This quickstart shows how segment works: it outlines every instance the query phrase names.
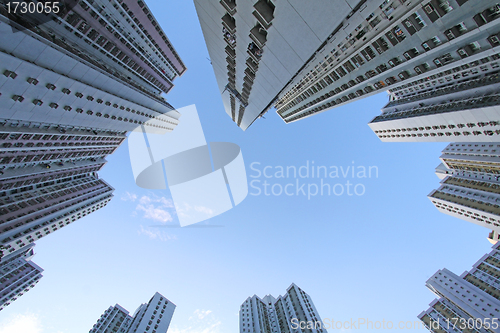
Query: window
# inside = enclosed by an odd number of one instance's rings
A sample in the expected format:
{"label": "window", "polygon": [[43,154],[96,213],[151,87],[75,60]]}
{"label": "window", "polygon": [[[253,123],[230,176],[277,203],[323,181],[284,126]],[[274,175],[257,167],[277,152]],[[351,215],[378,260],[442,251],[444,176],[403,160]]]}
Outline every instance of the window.
{"label": "window", "polygon": [[7,70],[6,69],[3,73],[6,77],[14,79],[17,77],[17,74],[14,72]]}
{"label": "window", "polygon": [[69,89],[65,88],[63,88],[62,91],[63,93],[69,95],[71,92]]}
{"label": "window", "polygon": [[36,85],[40,82],[37,79],[29,77],[27,80],[28,83],[34,85]]}
{"label": "window", "polygon": [[56,86],[52,84],[48,83],[46,86],[47,89],[51,90],[55,90],[56,88]]}

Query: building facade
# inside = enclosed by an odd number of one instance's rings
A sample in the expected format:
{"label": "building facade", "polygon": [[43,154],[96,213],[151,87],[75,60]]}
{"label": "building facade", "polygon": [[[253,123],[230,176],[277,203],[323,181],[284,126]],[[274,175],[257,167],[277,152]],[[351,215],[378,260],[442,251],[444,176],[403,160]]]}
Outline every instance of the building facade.
{"label": "building facade", "polygon": [[176,306],[171,302],[159,293],[155,293],[148,303],[141,304],[135,312],[133,316],[130,316],[128,311],[117,304],[113,307],[108,308],[89,332],[90,333],[109,333],[113,332],[128,333],[144,332],[159,333],[166,333]]}
{"label": "building facade", "polygon": [[42,276],[43,269],[42,269],[30,260],[34,255],[33,248],[35,244],[29,244],[0,259],[0,311],[32,288],[38,283]]}
{"label": "building facade", "polygon": [[[280,296],[276,298],[271,295],[267,295],[263,298],[256,296],[249,297],[240,307],[240,333],[279,333],[302,332],[318,333],[322,332],[326,333],[321,319],[318,312],[315,307],[310,296],[297,286],[292,283],[284,296]],[[314,326],[314,328],[309,327]]]}
{"label": "building facade", "polygon": [[97,172],[106,164],[105,157],[115,151],[125,138],[125,134],[112,131],[90,130],[79,128],[66,129],[54,124],[35,124],[14,120],[4,122],[0,128],[0,243],[3,247],[4,255],[9,254],[105,206],[112,197],[113,188],[98,177]]}
{"label": "building facade", "polygon": [[[449,1],[440,5],[447,12],[439,18],[439,7],[430,3],[431,9],[425,3],[420,10],[426,14],[421,16],[431,28],[433,36],[426,35],[429,39],[416,42],[416,58],[418,64],[410,74],[422,73],[413,77],[399,72],[397,81],[388,88],[390,102],[382,109],[382,114],[375,118],[368,124],[382,141],[391,142],[421,141],[490,142],[498,141],[500,130],[498,96],[499,84],[500,34],[500,6],[492,1]],[[427,27],[421,30],[428,31]]]}
{"label": "building facade", "polygon": [[112,196],[113,188],[98,177],[97,172],[106,164],[105,157],[113,152],[126,139],[126,133],[142,125],[148,127],[148,132],[166,133],[178,125],[179,113],[160,95],[171,90],[173,80],[187,70],[144,2],[128,1],[113,1],[110,7],[98,1],[80,1],[68,10],[61,8],[41,25],[36,15],[7,14],[7,4],[0,4],[0,110],[0,241],[6,254],[12,253],[26,245],[104,206]]}
{"label": "building facade", "polygon": [[500,315],[500,262],[500,244],[495,244],[491,252],[483,256],[479,261],[475,263],[472,269],[459,276],[446,269],[439,270],[426,282],[426,286],[439,298],[430,303],[430,308],[417,316],[431,332],[500,332],[499,325],[492,324]]}
{"label": "building facade", "polygon": [[41,269],[30,261],[20,257],[10,260],[39,239],[105,206],[112,198],[113,188],[97,175],[106,162],[106,156],[113,153],[126,138],[126,133],[142,126],[148,129],[148,133],[165,133],[173,130],[178,123],[180,115],[163,97],[173,86],[173,80],[183,74],[187,69],[144,1],[126,0],[113,1],[84,0],[72,2],[65,2],[66,6],[54,7],[52,13],[31,15],[13,12],[7,3],[0,4],[0,248],[3,254],[0,263],[9,262],[6,272],[22,285],[1,285],[3,292],[1,302],[7,304],[23,287],[32,286],[41,276]]}
{"label": "building facade", "polygon": [[113,332],[122,333],[127,333],[128,329],[133,318],[130,316],[128,311],[119,305],[117,304],[114,306],[110,306],[101,316],[97,322],[90,331],[92,333],[109,333]]}
{"label": "building facade", "polygon": [[195,5],[226,112],[239,127],[245,130],[259,117],[272,107],[274,101],[280,92],[297,74],[303,66],[314,58],[317,50],[328,38],[337,25],[357,7],[361,0],[341,0],[334,3],[326,0],[316,1],[313,7],[307,2],[284,0],[263,0],[245,1],[225,0],[216,2],[199,0],[195,0]]}
{"label": "building facade", "polygon": [[442,164],[436,169],[436,173],[441,179],[441,186],[430,193],[428,197],[438,210],[444,213],[487,228],[493,231],[490,237],[495,237],[500,231],[500,143],[472,142],[450,144],[444,149],[440,158]]}
{"label": "building facade", "polygon": [[[328,5],[320,2],[304,10],[306,23],[310,13],[326,34],[316,35],[321,40],[315,44],[303,45],[303,38],[296,38],[299,47],[305,47],[310,57],[302,57],[300,65],[287,68],[290,80],[283,86],[283,81],[271,83],[273,88],[262,93],[259,85],[255,86],[264,108],[254,112],[249,92],[258,80],[270,81],[271,71],[266,67],[260,72],[259,67],[266,57],[282,61],[291,57],[289,49],[272,50],[272,33],[278,33],[284,38],[297,33],[293,30],[280,31],[274,20],[284,19],[292,24],[299,22],[288,10],[291,4],[284,2],[257,1],[251,9],[230,0],[207,6],[195,0],[198,13],[226,111],[243,129],[247,129],[246,116],[252,121],[274,105],[280,117],[287,123],[293,122],[369,96],[385,90],[389,92],[389,103],[382,109],[382,114],[371,121],[370,126],[383,141],[453,141],[472,141],[493,141],[497,132],[498,110],[496,109],[500,36],[500,5],[484,0],[417,1],[391,0],[349,2],[345,12],[343,2],[332,20]],[[238,106],[243,109],[244,116],[240,122]],[[221,17],[221,21],[207,17]],[[317,12],[328,14],[326,18]]]}

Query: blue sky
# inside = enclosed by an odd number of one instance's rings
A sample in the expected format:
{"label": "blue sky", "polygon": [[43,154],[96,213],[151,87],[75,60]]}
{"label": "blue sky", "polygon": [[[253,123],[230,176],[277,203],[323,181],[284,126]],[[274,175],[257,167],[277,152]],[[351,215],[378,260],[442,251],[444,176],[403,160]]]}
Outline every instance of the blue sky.
{"label": "blue sky", "polygon": [[[257,121],[245,132],[241,131],[224,111],[193,4],[189,1],[171,1],[149,0],[148,4],[189,69],[167,97],[176,108],[196,104],[207,141],[235,142],[241,147],[250,182],[256,174],[249,166],[256,161],[262,166],[303,166],[308,162],[328,166],[377,166],[378,177],[349,180],[364,185],[364,195],[316,196],[308,200],[306,196],[250,195],[237,207],[210,220],[210,224],[223,225],[219,228],[164,228],[161,223],[176,218],[168,191],[150,191],[139,188],[134,183],[126,143],[110,157],[100,176],[115,188],[115,197],[108,206],[37,242],[35,262],[45,269],[44,276],[36,287],[1,312],[0,333],[23,332],[18,325],[33,325],[24,332],[87,332],[107,307],[118,303],[131,312],[158,291],[177,305],[169,331],[175,333],[226,333],[239,331],[238,310],[243,301],[251,295],[282,294],[293,281],[311,296],[322,318],[346,321],[364,317],[372,321],[417,321],[416,317],[434,297],[423,284],[436,271],[444,267],[460,274],[490,249],[486,229],[439,213],[425,196],[440,183],[434,172],[444,143],[382,143],[366,125],[387,101],[387,95],[383,93],[286,126],[273,111]],[[290,180],[272,178],[268,182],[286,185]],[[346,179],[330,179],[333,185]]]}

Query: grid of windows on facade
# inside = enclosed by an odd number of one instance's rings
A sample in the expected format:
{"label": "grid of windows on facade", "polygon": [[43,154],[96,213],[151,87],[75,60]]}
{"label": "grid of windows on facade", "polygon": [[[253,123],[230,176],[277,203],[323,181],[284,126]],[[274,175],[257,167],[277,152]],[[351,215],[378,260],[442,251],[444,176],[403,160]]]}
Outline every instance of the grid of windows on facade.
{"label": "grid of windows on facade", "polygon": [[111,200],[113,189],[102,180],[87,176],[87,177],[55,185],[42,186],[30,191],[2,198],[1,205],[2,216],[0,222],[1,229],[0,235],[3,248],[10,253],[47,235],[105,206]]}
{"label": "grid of windows on facade", "polygon": [[[431,86],[431,80],[435,79],[445,84],[450,81],[448,77],[444,78],[445,73],[453,75],[457,67],[451,68],[456,63],[463,63],[465,58],[476,59],[479,66],[485,58],[481,54],[488,54],[498,43],[500,8],[498,4],[480,0],[464,2],[447,1],[445,7],[433,2],[407,9],[398,20],[394,13],[405,5],[394,2],[391,14],[381,19],[375,14],[367,16],[367,22],[374,16],[378,17],[374,22],[380,21],[388,23],[390,27],[384,28],[377,23],[380,28],[378,34],[369,39],[372,43],[356,55],[348,52],[351,43],[340,43],[341,51],[332,52],[305,77],[276,104],[279,113],[286,122],[294,121],[317,112],[354,100],[381,89],[389,89],[392,101],[398,102],[413,95],[422,93]],[[353,45],[359,40],[366,40],[368,34],[359,26],[355,25],[363,31],[360,35],[351,33]],[[340,61],[339,54],[348,55],[349,59]],[[498,64],[494,61],[493,68],[497,68]],[[498,59],[498,55],[494,54],[493,60]],[[331,91],[325,93],[326,88]]]}
{"label": "grid of windows on facade", "polygon": [[[312,96],[316,97],[322,93],[323,95],[295,110],[294,114],[323,100],[355,86],[403,62],[397,58],[388,61],[393,66],[381,65],[370,65],[378,71],[370,70],[362,75],[363,70],[366,70],[369,62],[389,49],[388,38],[392,45],[396,45],[406,38],[405,32],[400,27],[401,23],[388,28],[393,22],[400,21],[402,16],[416,7],[409,2],[405,1],[362,1],[349,16],[345,22],[337,26],[324,45],[316,54],[326,54],[326,56],[305,67],[294,85],[286,89],[286,92],[281,95],[276,103],[279,114],[283,116],[286,111],[306,100],[310,100]],[[405,20],[412,29],[414,24],[420,30],[425,24],[418,13],[414,13]],[[364,90],[360,90],[355,93],[357,97],[384,87],[379,85],[375,88],[371,85],[367,85]],[[367,40],[375,42],[363,48],[359,54],[353,55],[355,50],[360,48]],[[344,26],[355,26],[346,33]],[[331,92],[324,94],[323,90],[330,86]],[[388,30],[385,36],[377,31]],[[285,116],[291,116],[290,112]],[[344,102],[341,97],[340,103]],[[352,77],[352,81],[347,79]],[[354,74],[358,75],[355,79]]]}
{"label": "grid of windows on facade", "polygon": [[[439,270],[426,282],[426,286],[440,298],[431,302],[429,309],[421,313],[418,317],[430,331],[437,332],[451,332],[450,325],[445,324],[453,318],[476,321],[480,320],[484,323],[484,318],[499,318],[500,314],[500,285],[497,278],[500,274],[500,254],[499,247],[500,243],[497,243],[491,252],[482,257],[479,261],[474,264],[473,269],[458,276],[446,269]],[[457,326],[455,332],[471,332],[466,328]],[[486,327],[479,327],[479,331],[496,331],[496,329],[491,330]]]}
{"label": "grid of windows on facade", "polygon": [[[52,26],[47,29],[47,24],[35,26],[25,21],[21,16],[12,24],[19,25],[25,34],[33,37],[38,43],[37,47],[43,48],[45,44],[67,56],[72,57],[100,73],[112,77],[115,81],[133,90],[135,95],[138,91],[142,95],[131,98],[136,102],[147,97],[151,101],[161,104],[161,108],[167,107],[170,111],[175,109],[160,95],[161,91],[143,84],[132,74],[123,68],[114,68],[115,63],[85,43],[77,44],[82,41],[59,26],[67,21],[56,19],[60,25],[51,22]],[[22,80],[31,85],[41,85],[54,92],[50,96],[55,97],[55,92],[59,93],[61,99],[67,99],[64,95],[74,96],[83,99],[77,103],[81,104],[83,100],[95,101],[95,110],[89,109],[97,116],[107,117],[111,120],[123,121],[126,117],[128,122],[145,122],[147,115],[153,113],[139,103],[139,106],[129,102],[128,97],[122,98],[128,101],[124,106],[108,100],[117,100],[115,96],[105,87],[94,87],[105,93],[97,96],[85,95],[80,91],[73,91],[68,87],[58,87],[52,82],[44,82],[45,74],[35,77],[22,75]],[[22,103],[25,99],[34,106],[69,111],[88,111],[76,106],[59,103],[57,99],[51,98],[40,99],[15,93],[8,96],[15,101]],[[15,68],[0,68],[2,73],[9,78],[14,79],[19,76]],[[137,114],[122,114],[117,111],[127,109],[134,110]],[[44,72],[56,73],[60,68],[49,69],[42,65]],[[25,59],[34,66],[39,66],[36,59]],[[18,55],[17,58],[22,59],[24,55]],[[101,108],[106,108],[107,112],[102,112]],[[77,41],[70,41],[73,36]],[[143,112],[144,116],[138,116]],[[9,57],[8,53],[3,55]],[[61,73],[67,75],[71,73]]]}
{"label": "grid of windows on facade", "polygon": [[[500,124],[499,120],[488,120],[490,121],[468,122],[463,122],[457,121],[453,124],[438,123],[425,127],[421,126],[408,128],[375,129],[376,134],[381,138],[417,137],[440,136],[479,136],[484,135],[489,136],[498,135],[498,129],[495,128]],[[447,105],[442,102],[426,103],[421,103],[407,110],[399,112],[399,111],[384,114],[375,118],[371,123],[384,122],[395,120],[408,119],[418,117],[427,116],[465,110],[472,110],[480,108],[496,107],[498,104],[498,94],[488,91],[482,95],[474,97],[472,96],[461,97],[449,96],[453,98],[447,100]],[[478,90],[469,90],[464,94],[470,94]],[[495,80],[498,79],[498,74],[494,74]],[[451,113],[449,117],[454,115]]]}
{"label": "grid of windows on facade", "polygon": [[38,283],[42,276],[43,269],[42,269],[37,265],[23,257],[19,257],[12,260],[0,262],[0,311],[26,293]]}
{"label": "grid of windows on facade", "polygon": [[[123,29],[118,22],[120,18],[116,16],[116,12],[111,9],[104,10],[104,3],[101,5],[100,1],[80,1],[78,7],[72,12],[61,16],[67,30],[73,32],[78,37],[84,40],[102,53],[111,58],[117,64],[143,78],[162,91],[168,92],[172,86],[171,82],[176,74],[172,69],[168,58],[161,49],[155,49],[153,54],[157,53],[154,58],[148,53],[132,37],[125,33]],[[113,1],[113,6],[121,15],[126,20],[131,24],[131,17],[122,9],[120,5],[128,7],[125,3]],[[138,26],[136,30],[134,29],[138,36],[142,36],[143,44],[147,43],[151,48],[153,40],[145,39]],[[106,30],[98,29],[99,24],[106,28]],[[136,17],[137,24],[140,24]]]}
{"label": "grid of windows on facade", "polygon": [[[112,1],[113,6],[109,6],[107,2],[96,0],[82,1],[69,11],[61,10],[53,17],[53,21],[46,25],[50,29],[40,26],[33,26],[33,22],[28,22],[27,18],[14,16],[15,22],[45,37],[54,37],[55,42],[76,55],[93,62],[100,59],[100,64],[107,63],[102,68],[123,80],[133,84],[137,87],[159,97],[160,92],[168,92],[173,85],[171,81],[186,70],[184,65],[163,31],[143,1]],[[133,74],[135,78],[128,77],[118,72]],[[87,52],[81,53],[82,49]]]}
{"label": "grid of windows on facade", "polygon": [[[219,3],[225,10],[225,14],[221,17],[222,27],[222,35],[226,45],[225,47],[227,67],[227,82],[226,89],[230,94],[231,119],[240,126],[242,121],[246,106],[248,106],[251,92],[259,67],[259,63],[262,57],[267,39],[268,31],[272,24],[274,17],[275,6],[273,1],[258,1],[254,6],[253,16],[257,19],[256,25],[249,32],[250,41],[247,46],[247,53],[244,55],[246,59],[243,81],[241,89],[238,89],[236,82],[236,48],[237,44],[235,15],[237,10],[237,5],[235,0],[224,0]],[[239,100],[239,108],[236,112],[236,100]]]}
{"label": "grid of windows on facade", "polygon": [[90,331],[90,333],[120,332],[129,333],[143,332],[150,333],[166,333],[175,308],[175,305],[159,293],[155,293],[148,303],[140,305],[133,317],[127,314],[129,312],[117,304],[105,311],[101,317]]}
{"label": "grid of windows on facade", "polygon": [[[97,91],[94,95],[84,94],[80,91],[73,91],[66,87],[57,86],[52,83],[45,83],[47,74],[43,72],[35,78],[18,75],[15,68],[12,68],[3,70],[3,75],[12,80],[22,80],[25,84],[16,86],[19,90],[12,93],[10,83],[12,82],[6,81],[3,86],[0,83],[0,96],[2,96],[2,90],[6,91],[16,103],[31,103],[31,108],[34,112],[40,107],[51,110],[63,110],[67,112],[91,116],[113,121],[155,127],[167,130],[172,130],[178,124],[178,120],[168,115],[165,115],[157,111],[130,101],[126,101],[122,98],[111,93],[100,91],[101,89],[94,87]],[[44,95],[45,97],[25,99],[29,96],[39,96],[38,84],[43,85],[51,92]],[[68,95],[76,97],[66,104],[62,104],[61,100],[69,101]],[[114,102],[118,99],[126,103]],[[174,110],[170,105],[170,110]],[[81,88],[82,91],[87,88]],[[150,120],[154,119],[155,123]],[[16,107],[15,103],[12,107]]]}
{"label": "grid of windows on facade", "polygon": [[[323,328],[320,316],[314,306],[310,297],[301,289],[293,283],[287,290],[286,295],[275,298],[271,295],[268,295],[263,298],[256,296],[250,297],[240,306],[240,332],[251,333],[278,333],[301,332],[326,332]],[[313,323],[314,329],[305,328],[307,323]],[[295,327],[294,322],[300,323],[304,323],[303,327]]]}
{"label": "grid of windows on facade", "polygon": [[495,178],[488,178],[498,180],[498,176],[500,173],[500,144],[470,143],[452,143],[445,148],[440,158],[443,163],[446,167],[454,172],[458,172],[464,175],[467,173],[474,173],[474,175],[490,175]]}
{"label": "grid of windows on facade", "polygon": [[436,168],[436,173],[441,179],[441,185],[437,190],[433,190],[428,196],[431,201],[441,212],[487,228],[496,232],[500,231],[500,180],[498,173],[500,166],[500,159],[498,154],[500,145],[477,142],[451,143],[443,150],[440,158],[443,163]]}

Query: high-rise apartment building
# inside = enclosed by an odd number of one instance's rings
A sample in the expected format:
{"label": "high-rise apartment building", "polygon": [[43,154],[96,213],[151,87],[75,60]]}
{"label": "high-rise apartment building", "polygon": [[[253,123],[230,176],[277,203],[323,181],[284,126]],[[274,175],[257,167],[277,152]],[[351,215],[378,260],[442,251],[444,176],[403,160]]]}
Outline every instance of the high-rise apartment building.
{"label": "high-rise apartment building", "polygon": [[433,2],[423,5],[419,11],[425,25],[417,35],[424,33],[425,38],[415,41],[415,57],[408,61],[414,61],[415,68],[398,74],[395,82],[388,87],[390,98],[389,102],[382,110],[382,114],[374,118],[369,125],[382,141],[390,142],[399,141],[417,141],[496,142],[500,133],[499,81],[500,35],[500,5],[496,2],[476,0],[465,1],[459,0]]}
{"label": "high-rise apartment building", "polygon": [[431,332],[500,332],[498,320],[500,316],[500,267],[500,243],[497,243],[489,254],[484,255],[479,261],[475,263],[472,269],[459,276],[446,269],[439,270],[426,282],[426,286],[439,298],[431,302],[429,309],[421,313],[417,316]]}
{"label": "high-rise apartment building", "polygon": [[117,304],[113,307],[108,308],[89,332],[90,333],[106,333],[110,332],[129,333],[143,332],[160,333],[166,333],[176,306],[162,295],[157,292],[148,302],[139,306],[132,317],[127,310]]}
{"label": "high-rise apartment building", "polygon": [[438,210],[444,213],[487,228],[495,232],[489,236],[494,237],[495,233],[500,232],[500,143],[469,142],[467,143],[452,143],[444,149],[440,158],[442,163],[436,170],[437,175],[442,179],[440,187],[430,193],[428,197]]}
{"label": "high-rise apartment building", "polygon": [[314,5],[303,1],[279,0],[261,0],[245,1],[231,0],[213,1],[195,0],[195,5],[226,112],[238,126],[245,130],[269,109],[280,92],[300,71],[303,66],[320,56],[314,55],[344,19],[359,8],[362,0],[341,0],[333,2],[326,0],[315,1]]}
{"label": "high-rise apartment building", "polygon": [[85,49],[71,49],[73,53],[55,43],[66,39],[62,37],[52,37],[48,34],[40,35],[32,31],[44,32],[37,27],[13,33],[4,17],[0,15],[0,72],[4,75],[0,75],[0,118],[35,123],[57,124],[63,127],[77,126],[92,129],[100,129],[120,131],[130,131],[142,124],[165,131],[170,131],[178,124],[179,113],[159,95],[155,95],[146,91],[132,81],[124,81],[106,71],[102,64],[88,57],[88,61],[75,55],[85,56]]}
{"label": "high-rise apartment building", "polygon": [[13,120],[1,123],[0,132],[0,243],[3,247],[4,254],[10,254],[44,236],[81,218],[106,205],[112,197],[113,188],[98,177],[97,172],[106,163],[105,157],[115,151],[125,138],[125,134],[112,131],[92,130],[77,127],[64,129],[59,125],[49,124],[35,124]]}
{"label": "high-rise apartment building", "polygon": [[[348,7],[340,6],[332,20],[328,5],[323,3],[303,4],[307,9],[292,6],[287,2],[277,4],[272,1],[255,1],[252,8],[247,4],[227,0],[209,5],[195,0],[198,13],[227,113],[244,129],[273,105],[286,124],[386,90],[390,93],[390,100],[379,115],[369,125],[383,141],[450,141],[450,135],[457,141],[471,141],[469,135],[476,141],[495,141],[498,112],[495,107],[500,38],[500,5],[484,0],[438,0],[426,1],[390,0],[349,2]],[[288,48],[292,43],[278,50],[272,49],[271,44],[276,33],[283,39],[293,38],[297,46],[312,56],[300,58],[302,65],[287,67],[289,82],[274,81],[280,64],[270,68],[259,64],[274,60],[285,62],[296,55]],[[315,36],[321,41],[314,45],[305,39],[297,37],[294,29],[282,31],[274,21],[283,20],[291,26],[303,24],[297,13],[309,24],[308,18],[314,18],[313,27],[321,24],[323,33]],[[254,85],[259,102],[252,103],[249,92]],[[271,82],[271,87],[261,94],[260,81]],[[241,122],[239,107],[245,112]],[[446,113],[447,122],[441,116]]]}
{"label": "high-rise apartment building", "polygon": [[42,25],[36,20],[43,16],[7,13],[10,8],[5,3],[0,6],[0,86],[0,239],[6,252],[11,253],[41,237],[84,216],[106,204],[111,197],[113,189],[96,175],[103,166],[107,155],[113,153],[126,137],[125,133],[143,125],[162,133],[173,129],[178,123],[179,114],[160,94],[169,91],[175,78],[183,73],[186,68],[144,2],[127,0],[107,2],[83,0],[70,9],[63,7]]}
{"label": "high-rise apartment building", "polygon": [[50,13],[50,20],[44,15],[30,15],[14,12],[10,7],[4,6],[2,14],[11,19],[10,24],[21,30],[28,29],[40,37],[54,43],[80,59],[83,63],[90,62],[104,70],[118,81],[125,82],[146,93],[158,97],[161,92],[167,92],[172,88],[174,79],[184,73],[186,68],[165,34],[144,1],[122,0],[116,1],[85,0],[74,2],[75,6],[67,7],[61,6]]}
{"label": "high-rise apartment building", "polygon": [[115,306],[111,306],[102,314],[100,318],[90,331],[90,333],[105,333],[110,332],[127,333],[128,329],[133,318],[129,315],[129,311],[128,311],[119,305],[117,303]]}
{"label": "high-rise apartment building", "polygon": [[[112,197],[113,188],[96,174],[106,163],[105,157],[114,152],[126,137],[126,133],[140,126],[146,126],[149,133],[163,133],[173,130],[178,123],[180,115],[161,95],[172,88],[174,79],[184,73],[186,69],[174,48],[144,2],[132,0],[107,1],[81,0],[52,6],[52,13],[30,15],[17,12],[6,2],[0,3],[0,244],[4,261],[20,253],[37,239],[49,234],[105,206]],[[16,273],[23,285],[12,285],[9,290],[16,293],[25,285],[30,285],[40,277],[41,269],[23,258],[16,258],[6,269],[10,275]],[[12,295],[4,292],[3,304]]]}
{"label": "high-rise apartment building", "polygon": [[491,242],[489,243],[496,244],[500,239],[500,233],[492,230],[489,234],[487,239]]}
{"label": "high-rise apartment building", "polygon": [[498,77],[498,52],[500,25],[500,6],[490,1],[480,0],[453,0],[447,1],[436,0],[415,2],[405,1],[368,1],[351,17],[344,22],[340,31],[334,34],[322,51],[325,56],[306,66],[304,74],[297,77],[291,88],[287,87],[276,103],[279,115],[287,122],[295,121],[337,106],[357,100],[382,90],[388,90],[390,98],[381,115],[372,120],[369,125],[383,141],[452,141],[471,141],[470,137],[477,141],[494,141],[498,111],[495,106]]}
{"label": "high-rise apartment building", "polygon": [[0,259],[0,311],[32,288],[38,283],[42,276],[43,269],[31,261],[31,258],[35,255],[33,250],[34,244],[29,244]]}
{"label": "high-rise apartment building", "polygon": [[[267,295],[263,298],[256,296],[249,297],[240,307],[240,333],[279,333],[302,332],[318,333],[327,331],[323,327],[321,319],[318,312],[315,307],[310,296],[297,286],[292,283],[284,296],[280,296],[276,298],[271,295]],[[313,325],[309,323],[314,323],[315,328],[309,328]],[[304,327],[310,327],[305,330]]]}

